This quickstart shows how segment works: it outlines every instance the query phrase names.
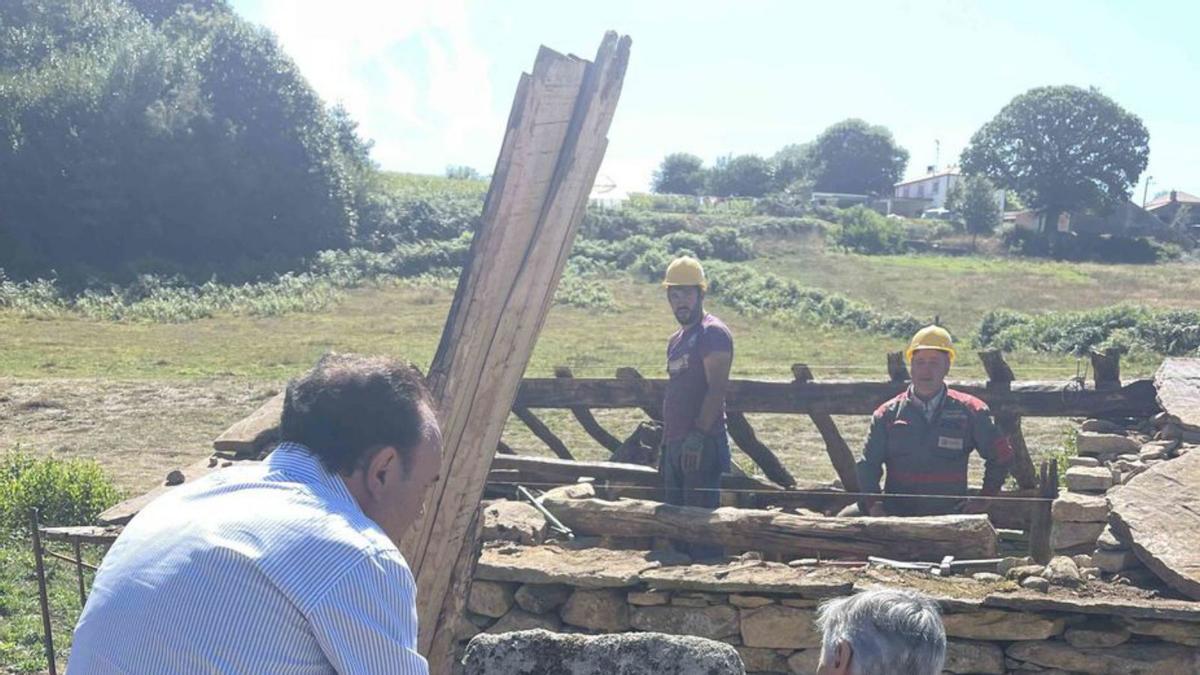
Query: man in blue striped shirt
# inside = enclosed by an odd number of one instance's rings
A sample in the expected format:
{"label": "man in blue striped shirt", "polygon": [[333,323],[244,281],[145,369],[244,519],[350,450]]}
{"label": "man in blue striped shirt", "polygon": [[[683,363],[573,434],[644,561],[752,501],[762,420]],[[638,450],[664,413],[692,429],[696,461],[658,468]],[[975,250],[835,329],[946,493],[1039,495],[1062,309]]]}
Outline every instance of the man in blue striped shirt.
{"label": "man in blue striped shirt", "polygon": [[288,385],[281,425],[282,442],[261,464],[228,468],[174,490],[151,503],[131,521],[105,558],[75,632],[69,663],[71,673],[422,673],[428,673],[426,661],[416,652],[417,628],[414,579],[396,544],[420,514],[425,490],[438,478],[441,436],[422,377],[412,367],[382,358],[330,354],[320,360],[312,371]]}

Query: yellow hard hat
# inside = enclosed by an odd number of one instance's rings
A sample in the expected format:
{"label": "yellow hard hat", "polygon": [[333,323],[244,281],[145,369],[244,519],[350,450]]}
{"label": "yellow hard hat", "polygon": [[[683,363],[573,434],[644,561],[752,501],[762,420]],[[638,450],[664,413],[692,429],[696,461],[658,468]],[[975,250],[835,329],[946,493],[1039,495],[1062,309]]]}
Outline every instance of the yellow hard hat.
{"label": "yellow hard hat", "polygon": [[921,329],[914,335],[906,352],[906,359],[911,363],[914,352],[920,350],[930,349],[942,351],[948,353],[951,363],[955,361],[956,353],[950,333],[945,329],[936,325],[930,325]]}
{"label": "yellow hard hat", "polygon": [[668,266],[663,283],[663,287],[682,286],[698,286],[702,291],[707,289],[707,281],[701,263],[695,258],[688,256],[681,256],[672,261]]}

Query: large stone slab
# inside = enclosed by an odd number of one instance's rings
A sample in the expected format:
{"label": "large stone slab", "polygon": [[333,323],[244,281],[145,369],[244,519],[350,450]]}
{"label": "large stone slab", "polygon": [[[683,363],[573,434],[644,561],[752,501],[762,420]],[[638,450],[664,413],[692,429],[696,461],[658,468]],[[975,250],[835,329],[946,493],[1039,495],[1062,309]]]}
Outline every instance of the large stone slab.
{"label": "large stone slab", "polygon": [[1055,551],[1067,551],[1083,547],[1089,549],[1094,548],[1096,543],[1106,526],[1105,522],[1072,522],[1054,520],[1051,526],[1051,548]]}
{"label": "large stone slab", "polygon": [[814,624],[815,611],[776,605],[770,605],[756,609],[742,610],[740,620],[742,640],[744,645],[752,647],[787,649],[812,648],[821,646],[821,636]]}
{"label": "large stone slab", "polygon": [[1111,470],[1106,467],[1077,467],[1069,467],[1065,474],[1066,487],[1072,492],[1103,493],[1114,484]]}
{"label": "large stone slab", "polygon": [[676,635],[691,635],[714,639],[720,639],[735,635],[739,632],[739,615],[737,610],[727,604],[700,608],[669,606],[633,607],[630,616],[632,626],[639,630],[666,633]]}
{"label": "large stone slab", "polygon": [[1166,358],[1156,373],[1154,378],[1158,402],[1168,416],[1183,426],[1196,430],[1200,429],[1200,358]]}
{"label": "large stone slab", "polygon": [[1063,618],[1051,618],[1034,613],[1022,612],[1014,612],[990,609],[982,609],[970,612],[945,614],[942,618],[946,634],[951,637],[981,640],[1045,640],[1061,634],[1065,625]]}
{"label": "large stone slab", "polygon": [[279,392],[247,417],[235,423],[219,436],[213,443],[214,450],[225,453],[249,456],[255,456],[269,444],[278,440],[279,428],[286,392]]}
{"label": "large stone slab", "polygon": [[988,675],[1003,675],[1005,671],[1004,651],[1000,646],[994,643],[978,641],[954,640],[947,640],[944,668],[945,672],[957,674]]}
{"label": "large stone slab", "polygon": [[1138,619],[1121,619],[1122,623],[1130,632],[1140,635],[1154,636],[1160,639],[1200,648],[1200,624],[1169,621],[1157,621]]}
{"label": "large stone slab", "polygon": [[1140,444],[1134,439],[1118,434],[1080,431],[1076,439],[1077,451],[1079,455],[1096,457],[1132,453],[1136,454],[1140,448]]}
{"label": "large stone slab", "polygon": [[1012,658],[1046,668],[1056,668],[1068,671],[1101,675],[1114,675],[1151,674],[1174,675],[1200,672],[1200,651],[1179,645],[1146,643],[1129,643],[1109,648],[1079,649],[1058,641],[1016,642],[1007,648],[1007,655]]}
{"label": "large stone slab", "polygon": [[1189,453],[1178,458],[1160,463],[1136,477],[1108,496],[1113,528],[1120,540],[1128,541],[1140,560],[1169,586],[1190,598],[1200,599],[1200,453]]}
{"label": "large stone slab", "polygon": [[510,541],[527,545],[541,544],[544,540],[547,523],[544,515],[531,504],[507,500],[502,500],[486,506],[483,511],[483,530],[481,536],[482,541]]}
{"label": "large stone slab", "polygon": [[783,594],[817,598],[845,595],[853,588],[854,574],[834,568],[794,568],[785,564],[761,561],[735,561],[727,564],[657,567],[641,573],[640,578],[650,586],[660,589],[732,593]]}
{"label": "large stone slab", "polygon": [[673,553],[613,550],[595,547],[586,542],[569,544],[548,544],[540,546],[525,546],[509,544],[484,548],[477,564],[475,578],[484,580],[541,584],[561,583],[584,588],[616,588],[636,585],[642,572],[669,564],[685,563],[688,558]]}
{"label": "large stone slab", "polygon": [[1010,609],[1026,612],[1048,611],[1145,619],[1159,619],[1200,623],[1200,603],[1188,601],[1126,597],[1083,597],[1066,590],[1054,590],[1046,594],[1026,591],[1004,592],[995,592],[988,595],[981,601],[984,606]]}
{"label": "large stone slab", "polygon": [[501,635],[479,635],[468,644],[462,663],[464,675],[527,675],[533,673],[569,673],[573,675],[690,675],[698,673],[745,674],[745,669],[737,652],[732,646],[711,640],[690,636],[678,636],[644,633],[592,636],[557,634],[542,630],[533,630]]}
{"label": "large stone slab", "polygon": [[1064,492],[1052,503],[1052,518],[1057,521],[1082,522],[1096,522],[1103,523],[1107,521],[1108,511],[1106,500],[1104,496],[1084,494],[1072,492]]}

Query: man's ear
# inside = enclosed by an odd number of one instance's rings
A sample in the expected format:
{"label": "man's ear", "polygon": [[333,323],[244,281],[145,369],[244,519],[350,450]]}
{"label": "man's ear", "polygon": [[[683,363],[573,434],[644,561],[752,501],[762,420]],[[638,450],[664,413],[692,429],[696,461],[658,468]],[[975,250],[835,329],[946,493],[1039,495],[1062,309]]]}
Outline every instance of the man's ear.
{"label": "man's ear", "polygon": [[389,481],[399,480],[401,476],[399,471],[400,467],[400,457],[394,446],[385,446],[374,453],[368,462],[365,473],[366,488],[373,497],[377,497],[385,487],[389,486]]}
{"label": "man's ear", "polygon": [[833,666],[836,673],[849,673],[851,658],[852,660],[853,651],[848,641],[842,640],[837,643],[834,655]]}

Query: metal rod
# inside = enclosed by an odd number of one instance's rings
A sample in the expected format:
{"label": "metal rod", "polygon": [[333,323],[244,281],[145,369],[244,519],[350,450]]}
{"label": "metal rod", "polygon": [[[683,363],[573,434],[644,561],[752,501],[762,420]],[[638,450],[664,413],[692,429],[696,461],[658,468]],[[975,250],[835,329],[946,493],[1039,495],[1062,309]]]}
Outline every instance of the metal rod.
{"label": "metal rod", "polygon": [[73,538],[72,543],[75,559],[75,564],[81,608],[86,604],[86,595],[83,568],[84,564],[81,553],[80,542],[78,538]]}
{"label": "metal rod", "polygon": [[50,614],[42,547],[40,537],[40,520],[38,511],[35,507],[31,512],[32,538],[37,580],[39,588],[39,597],[45,638],[44,643],[48,665],[48,671],[50,675],[57,675]]}
{"label": "metal rod", "polygon": [[[62,555],[48,549],[43,550],[43,555],[47,556],[70,563],[74,564],[77,562],[74,558]],[[84,568],[94,572],[99,571],[97,567],[85,562],[80,563]]]}
{"label": "metal rod", "polygon": [[574,539],[574,535],[571,529],[566,526],[541,504],[541,502],[535,497],[522,485],[517,485],[518,492],[532,503],[534,507],[542,513],[556,530],[563,534],[569,539]]}

